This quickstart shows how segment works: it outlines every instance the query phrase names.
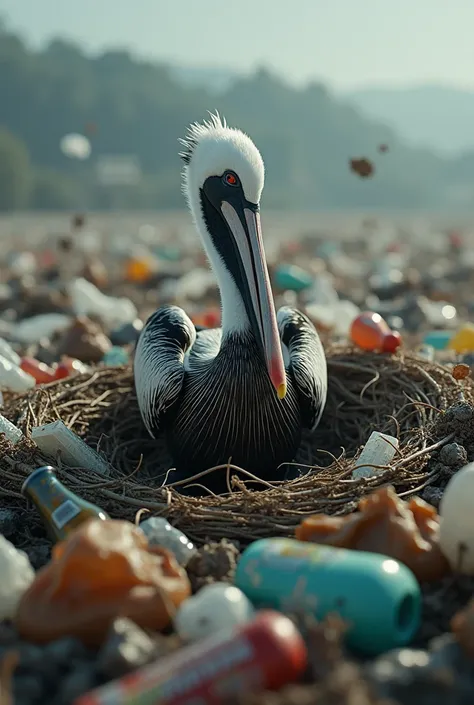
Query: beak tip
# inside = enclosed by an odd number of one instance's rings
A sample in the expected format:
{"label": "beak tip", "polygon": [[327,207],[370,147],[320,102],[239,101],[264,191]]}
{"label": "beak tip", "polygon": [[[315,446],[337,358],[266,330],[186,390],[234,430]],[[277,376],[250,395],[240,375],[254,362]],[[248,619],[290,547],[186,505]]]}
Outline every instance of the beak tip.
{"label": "beak tip", "polygon": [[287,388],[286,383],[282,383],[278,386],[277,391],[277,395],[280,400],[281,400],[285,397],[287,392]]}

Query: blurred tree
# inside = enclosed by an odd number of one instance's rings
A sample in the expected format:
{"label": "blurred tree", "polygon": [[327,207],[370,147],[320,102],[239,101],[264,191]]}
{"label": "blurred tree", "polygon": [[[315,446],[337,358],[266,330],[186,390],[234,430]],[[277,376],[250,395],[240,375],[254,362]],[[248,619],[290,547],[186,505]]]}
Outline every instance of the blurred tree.
{"label": "blurred tree", "polygon": [[29,207],[34,210],[65,210],[76,209],[78,202],[78,185],[76,181],[58,171],[50,169],[41,169],[36,171],[34,175],[29,203]]}
{"label": "blurred tree", "polygon": [[[185,87],[176,81],[168,66],[135,59],[128,51],[114,50],[91,58],[78,46],[61,38],[54,39],[41,51],[32,50],[4,24],[0,25],[0,123],[26,143],[36,171],[31,203],[35,207],[68,207],[75,183],[80,183],[75,163],[60,152],[59,142],[66,133],[87,131],[86,125],[99,125],[92,137],[92,156],[81,171],[88,174],[79,190],[89,187],[88,204],[92,207],[110,207],[111,196],[94,181],[93,166],[100,155],[127,154],[137,156],[144,174],[143,183],[116,194],[125,208],[173,208],[185,205],[180,192],[179,139],[191,121],[205,119],[208,110],[219,109],[231,125],[237,125],[252,135],[264,157],[267,175],[264,196],[266,207],[304,209],[376,207],[428,207],[442,204],[453,178],[458,186],[474,182],[474,159],[445,160],[424,150],[406,148],[390,129],[363,118],[357,111],[337,99],[321,84],[314,82],[302,88],[293,87],[265,68],[238,80],[219,96],[200,88]],[[374,178],[362,180],[349,170],[349,159],[365,158],[375,164]],[[390,144],[390,152],[382,156],[377,149],[380,144]],[[66,178],[61,185],[58,173]],[[28,191],[25,177],[23,194]],[[16,169],[21,173],[22,159]]]}
{"label": "blurred tree", "polygon": [[24,142],[5,129],[0,127],[0,211],[17,210],[27,207],[31,184],[31,172],[28,151]]}

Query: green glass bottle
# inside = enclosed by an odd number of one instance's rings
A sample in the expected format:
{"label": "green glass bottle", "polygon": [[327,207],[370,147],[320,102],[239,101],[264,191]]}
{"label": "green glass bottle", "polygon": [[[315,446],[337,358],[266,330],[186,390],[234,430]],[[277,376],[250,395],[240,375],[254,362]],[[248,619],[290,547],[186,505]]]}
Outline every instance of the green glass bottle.
{"label": "green glass bottle", "polygon": [[111,518],[101,508],[81,498],[64,486],[57,478],[52,466],[44,466],[35,470],[25,481],[22,487],[22,494],[33,502],[42,518],[45,525],[53,541],[61,541],[65,539],[81,524],[90,518],[98,518],[104,520]]}

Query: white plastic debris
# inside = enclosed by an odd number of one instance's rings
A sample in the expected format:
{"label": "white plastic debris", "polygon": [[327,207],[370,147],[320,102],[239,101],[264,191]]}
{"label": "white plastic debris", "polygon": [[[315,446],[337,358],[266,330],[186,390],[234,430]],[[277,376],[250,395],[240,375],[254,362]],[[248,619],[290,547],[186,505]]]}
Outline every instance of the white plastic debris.
{"label": "white plastic debris", "polygon": [[2,415],[0,413],[0,433],[5,434],[6,438],[15,445],[17,443],[24,437],[23,433],[12,423]]}
{"label": "white plastic debris", "polygon": [[370,436],[359,457],[356,461],[356,466],[352,473],[352,478],[356,479],[372,477],[384,471],[383,468],[373,467],[376,466],[388,466],[393,459],[399,446],[398,439],[392,436],[377,431],[373,431]]}
{"label": "white plastic debris", "polygon": [[178,562],[183,566],[187,564],[192,555],[196,552],[196,548],[192,542],[181,531],[174,527],[163,517],[151,517],[140,523],[139,528],[144,532],[148,539],[150,545],[155,546],[161,546],[171,551],[175,556]]}
{"label": "white plastic debris", "polygon": [[20,356],[16,353],[8,342],[2,338],[0,338],[0,354],[5,358],[14,364],[19,366],[21,362]]}
{"label": "white plastic debris", "polygon": [[14,253],[9,257],[8,269],[10,274],[14,276],[22,276],[35,273],[37,269],[37,264],[35,255],[31,252],[25,250],[24,252]]}
{"label": "white plastic debris", "polygon": [[336,313],[335,328],[336,333],[342,336],[348,336],[352,322],[361,312],[359,306],[348,300],[340,300],[335,306]]}
{"label": "white plastic debris", "polygon": [[60,141],[60,149],[66,156],[72,159],[84,160],[88,159],[91,153],[91,144],[87,137],[78,133],[70,133],[63,136]]}
{"label": "white plastic debris", "polygon": [[14,339],[24,343],[33,343],[37,342],[42,338],[50,338],[54,333],[64,330],[70,326],[72,319],[70,316],[58,313],[47,313],[24,319],[17,324],[13,329],[11,334]]}
{"label": "white plastic debris", "polygon": [[100,317],[107,326],[113,327],[132,322],[137,318],[138,314],[136,307],[130,299],[123,297],[119,298],[106,296],[92,283],[83,278],[76,278],[68,285],[68,292],[70,296],[74,310],[77,315],[94,315]]}
{"label": "white plastic debris", "polygon": [[347,300],[339,300],[329,304],[322,304],[312,303],[307,305],[305,310],[307,315],[316,325],[319,324],[329,328],[333,328],[335,333],[342,336],[347,336],[354,318],[360,313],[359,307]]}
{"label": "white plastic debris", "polygon": [[62,460],[68,465],[72,467],[81,467],[89,469],[96,472],[101,475],[106,476],[110,475],[110,469],[108,464],[103,458],[72,431],[66,427],[63,421],[59,420],[51,423],[40,426],[34,427],[31,432],[31,437],[39,449],[45,456],[55,460],[60,450]]}
{"label": "white plastic debris", "polygon": [[176,631],[184,641],[195,641],[203,639],[224,629],[232,628],[237,625],[245,623],[253,617],[255,612],[251,603],[240,589],[226,583],[214,583],[202,588],[198,593],[181,604],[176,613],[174,620],[174,626]]}
{"label": "white plastic debris", "polygon": [[0,387],[16,393],[23,393],[37,385],[35,379],[29,374],[24,371],[19,367],[4,357],[0,353]]}
{"label": "white plastic debris", "polygon": [[307,290],[304,296],[304,300],[309,304],[324,305],[332,305],[340,300],[337,292],[334,287],[334,278],[332,274],[323,271],[318,273],[311,288]]}
{"label": "white plastic debris", "polygon": [[0,534],[0,575],[2,576],[0,582],[0,620],[11,619],[15,616],[16,611],[19,601],[24,593],[29,587],[34,579],[35,573],[26,554],[22,551],[16,549],[4,536]]}
{"label": "white plastic debris", "polygon": [[470,463],[458,472],[451,478],[444,491],[440,504],[439,510],[441,519],[439,536],[440,548],[454,570],[469,575],[474,575],[474,514],[473,509],[474,487],[474,463]]}
{"label": "white plastic debris", "polygon": [[76,247],[78,251],[91,255],[92,254],[97,254],[101,251],[103,243],[102,240],[102,232],[91,230],[82,230],[80,238],[77,241]]}
{"label": "white plastic debris", "polygon": [[201,268],[195,268],[176,280],[170,279],[164,282],[161,293],[165,299],[167,296],[174,297],[178,295],[184,299],[188,297],[194,300],[197,300],[203,297],[209,289],[215,287],[216,283],[215,277],[211,271]]}

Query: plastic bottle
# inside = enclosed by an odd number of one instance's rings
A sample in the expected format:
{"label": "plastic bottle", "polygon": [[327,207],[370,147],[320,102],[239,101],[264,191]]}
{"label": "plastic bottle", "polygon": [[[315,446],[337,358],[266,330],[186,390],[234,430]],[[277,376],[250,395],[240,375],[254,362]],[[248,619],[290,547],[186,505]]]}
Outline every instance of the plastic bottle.
{"label": "plastic bottle", "polygon": [[363,312],[354,319],[350,328],[350,337],[353,343],[364,350],[369,351],[378,351],[392,353],[400,346],[401,342],[400,334],[396,331],[392,331],[384,319],[378,313],[372,312]]}
{"label": "plastic bottle", "polygon": [[35,470],[25,481],[22,487],[22,494],[31,500],[35,505],[42,518],[45,525],[53,540],[58,541],[63,540],[77,528],[82,523],[93,517],[105,520],[110,517],[99,507],[81,498],[64,486],[57,478],[52,466],[44,466]]}
{"label": "plastic bottle", "polygon": [[321,620],[329,613],[336,612],[347,622],[348,630],[346,635],[348,646],[363,653],[374,654],[407,644],[418,629],[420,614],[420,588],[412,572],[397,561],[382,555],[305,543],[291,539],[260,539],[251,544],[243,553],[237,567],[235,583],[257,607],[270,607],[283,610],[309,613]]}
{"label": "plastic bottle", "polygon": [[185,647],[154,663],[78,698],[73,705],[192,705],[226,705],[237,696],[267,689],[276,690],[298,679],[304,672],[307,662],[307,653],[304,641],[292,621],[283,615],[272,611],[262,611],[251,622],[229,630],[223,630],[203,640]]}
{"label": "plastic bottle", "polygon": [[171,551],[175,556],[180,565],[185,566],[196,552],[196,548],[186,535],[178,529],[174,527],[163,517],[149,517],[140,523],[139,527],[145,534],[151,546],[161,546]]}
{"label": "plastic bottle", "polygon": [[1,355],[0,356],[0,386],[15,393],[23,393],[34,387],[36,383],[35,379],[28,373]]}
{"label": "plastic bottle", "polygon": [[21,361],[21,357],[16,353],[8,342],[4,339],[0,337],[0,354],[5,358],[14,364],[19,366]]}

